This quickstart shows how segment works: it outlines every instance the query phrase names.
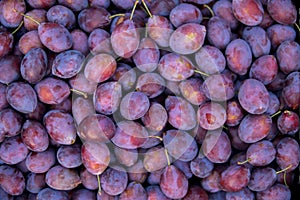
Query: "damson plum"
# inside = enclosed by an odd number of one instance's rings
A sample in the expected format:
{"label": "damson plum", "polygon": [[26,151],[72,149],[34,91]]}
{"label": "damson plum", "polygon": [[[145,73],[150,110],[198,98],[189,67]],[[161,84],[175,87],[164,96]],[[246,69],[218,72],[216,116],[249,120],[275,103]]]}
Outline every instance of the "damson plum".
{"label": "damson plum", "polygon": [[173,165],[169,165],[171,166],[167,166],[161,176],[160,183],[160,187],[163,193],[168,197],[172,199],[179,199],[184,197],[188,192],[188,186],[189,184],[187,179],[183,173]]}
{"label": "damson plum", "polygon": [[82,140],[86,141],[107,142],[114,136],[116,128],[112,120],[108,117],[104,115],[100,114],[91,114],[82,120],[77,129],[78,133],[77,133]]}
{"label": "damson plum", "polygon": [[205,157],[201,158],[199,155],[198,157],[191,161],[190,164],[190,168],[193,174],[196,176],[200,178],[204,178],[209,176],[211,173],[214,167],[214,164]]}
{"label": "damson plum", "polygon": [[41,41],[43,45],[47,47],[50,50],[57,53],[67,50],[71,48],[73,43],[72,37],[69,31],[63,26],[57,23],[51,22],[44,22],[39,25],[38,29],[38,33]]}
{"label": "damson plum", "polygon": [[86,33],[80,29],[73,29],[75,30],[71,31],[71,34],[73,42],[72,49],[81,52],[84,56],[88,55],[89,51],[88,42],[88,37]]}
{"label": "damson plum", "polygon": [[239,103],[240,103],[243,109],[252,114],[261,114],[267,111],[270,101],[269,94],[266,88],[263,84],[263,83],[257,80],[253,79],[246,79],[242,84],[239,89],[238,96]]}
{"label": "damson plum", "polygon": [[48,77],[44,79],[36,84],[35,87],[36,92],[40,101],[47,104],[58,104],[62,102],[69,96],[70,92],[69,86],[63,81],[62,80],[50,77]]}
{"label": "damson plum", "polygon": [[254,166],[265,166],[271,163],[275,158],[276,151],[275,148],[271,142],[267,140],[264,140],[251,144],[247,150],[246,154],[246,158],[249,163]]}
{"label": "damson plum", "polygon": [[261,82],[266,85],[270,83],[275,79],[278,72],[278,67],[277,62],[275,56],[271,55],[264,55],[255,60],[252,65],[249,72],[249,77],[252,78],[259,80]]}
{"label": "damson plum", "polygon": [[159,60],[160,56],[160,52],[156,43],[150,38],[143,38],[140,43],[139,46],[138,50],[136,52],[133,56],[133,60],[138,69],[144,72],[150,72],[154,71],[157,67]]}
{"label": "damson plum", "polygon": [[165,81],[159,74],[155,73],[144,73],[138,77],[136,85],[136,90],[142,92],[148,96],[150,98],[154,98],[160,95],[164,91],[165,87]]}
{"label": "damson plum", "polygon": [[100,178],[101,184],[102,189],[108,194],[113,196],[121,194],[126,188],[128,181],[128,177],[126,172],[124,168],[117,166],[113,166],[111,167],[110,167],[104,171]]}
{"label": "damson plum", "polygon": [[4,31],[0,31],[0,58],[1,58],[6,55],[8,54],[12,51],[13,47],[13,39],[14,41],[12,34],[8,33],[10,32]]}
{"label": "damson plum", "polygon": [[68,8],[64,6],[60,5],[55,5],[48,10],[46,15],[49,22],[54,22],[62,25],[68,29],[70,29],[74,27],[76,20],[74,13]]}
{"label": "damson plum", "polygon": [[194,199],[201,200],[208,200],[208,198],[209,198],[207,193],[206,192],[202,187],[194,185],[195,186],[191,186],[188,191],[187,195],[182,199],[185,200],[196,200]]}
{"label": "damson plum", "polygon": [[46,131],[45,127],[39,122],[31,120],[26,120],[22,128],[21,137],[23,142],[27,147],[28,149],[32,151],[39,152],[45,151],[48,147],[49,145],[49,141],[48,134]]}
{"label": "damson plum", "polygon": [[279,130],[282,134],[292,134],[290,135],[297,133],[299,129],[299,125],[300,121],[299,117],[295,112],[291,111],[285,111],[278,117],[277,122],[277,126]]}
{"label": "damson plum", "polygon": [[276,200],[282,200],[286,199],[287,200],[291,199],[291,192],[288,187],[287,187],[284,185],[278,183],[263,191],[259,192],[257,192],[256,197],[257,200],[271,199]]}
{"label": "damson plum", "polygon": [[23,54],[27,54],[31,49],[38,48],[43,48],[43,46],[38,35],[38,31],[36,30],[31,31],[27,32],[20,38],[18,46],[20,50]]}
{"label": "damson plum", "polygon": [[68,113],[58,110],[51,110],[44,115],[43,121],[46,129],[50,137],[56,142],[60,144],[62,144],[69,145],[74,143],[76,139],[76,130],[74,121],[72,116]]}
{"label": "damson plum", "polygon": [[30,83],[34,84],[35,83],[39,82],[46,74],[47,70],[47,64],[48,60],[46,52],[43,49],[39,48],[34,48],[30,50],[26,53],[26,54],[22,60],[20,68],[21,74],[24,79]]}
{"label": "damson plum", "polygon": [[118,123],[117,124],[117,129],[114,136],[111,140],[116,146],[127,149],[135,149],[142,146],[146,141],[148,137],[148,133],[146,129],[138,123],[133,121],[122,121]]}
{"label": "damson plum", "polygon": [[69,198],[68,193],[64,191],[60,191],[49,188],[44,188],[46,189],[41,190],[38,194],[36,198],[38,200],[46,199],[59,200],[68,200]]}
{"label": "damson plum", "polygon": [[26,159],[25,163],[28,170],[34,173],[45,173],[55,164],[56,160],[55,150],[53,148],[49,148],[45,151],[41,152],[33,152],[29,153]]}
{"label": "damson plum", "polygon": [[89,49],[90,49],[91,53],[95,54],[102,53],[112,53],[112,49],[110,39],[110,34],[106,31],[104,29],[96,28],[90,34],[87,41]]}
{"label": "damson plum", "polygon": [[110,161],[110,153],[108,148],[105,143],[87,142],[87,141],[83,143],[81,150],[81,155],[83,164],[85,167],[91,174],[96,175],[102,174],[102,173],[107,167]]}
{"label": "damson plum", "polygon": [[209,175],[201,180],[201,185],[204,190],[209,192],[214,193],[221,191],[220,180],[220,172],[216,171],[218,170],[213,170]]}
{"label": "damson plum", "polygon": [[122,116],[126,119],[131,120],[135,120],[140,118],[145,115],[148,110],[150,106],[150,102],[147,96],[142,92],[130,92],[123,97],[120,104],[120,112]]}
{"label": "damson plum", "polygon": [[118,82],[108,82],[100,84],[97,88],[94,94],[93,99],[95,110],[100,113],[108,115],[112,114],[117,111],[118,108],[121,101],[122,93],[121,83],[120,85]]}
{"label": "damson plum", "polygon": [[297,11],[295,6],[291,0],[269,0],[267,4],[267,9],[271,17],[277,22],[281,24],[289,25],[295,23],[297,18]]}
{"label": "damson plum", "polygon": [[232,9],[232,5],[231,1],[227,0],[222,0],[215,2],[215,3],[212,8],[213,11],[215,15],[220,17],[224,19],[230,26],[232,30],[234,30],[236,29],[238,25],[238,21],[233,14]]}
{"label": "damson plum", "polygon": [[179,4],[174,8],[171,10],[170,15],[170,20],[172,24],[176,27],[178,27],[186,23],[201,23],[202,19],[202,14],[199,8],[191,4],[184,3],[180,3],[182,4]]}
{"label": "damson plum", "polygon": [[123,193],[119,196],[119,200],[127,200],[136,199],[143,200],[147,200],[147,194],[143,186],[139,183],[135,182],[132,182],[128,184],[127,187]]}
{"label": "damson plum", "polygon": [[266,168],[255,168],[251,173],[250,181],[249,182],[248,187],[250,190],[258,192],[263,191],[269,188],[276,182],[277,176],[276,172],[273,168],[269,167],[264,167]]}
{"label": "damson plum", "polygon": [[66,0],[58,0],[58,3],[65,6],[70,8],[71,10],[75,11],[79,11],[83,10],[83,9],[88,7],[88,0],[70,0],[72,1]]}
{"label": "damson plum", "polygon": [[146,187],[146,191],[147,193],[148,199],[152,199],[155,200],[153,199],[166,200],[171,200],[165,196],[162,192],[159,186],[153,185],[149,185],[151,186]]}
{"label": "damson plum", "polygon": [[264,114],[258,115],[252,115],[248,114],[250,115],[245,116],[241,122],[238,129],[238,135],[243,142],[248,143],[253,143],[258,141],[266,137],[269,133],[271,129],[272,125],[272,120],[270,116]]}
{"label": "damson plum", "polygon": [[8,104],[7,100],[6,95],[6,90],[7,86],[4,86],[6,85],[0,83],[0,110],[2,110],[10,105]]}
{"label": "damson plum", "polygon": [[286,41],[291,41],[295,40],[296,36],[296,32],[291,26],[278,24],[275,24],[267,28],[267,32],[269,39],[270,37],[271,44],[273,49],[275,49],[282,43]]}
{"label": "damson plum", "polygon": [[23,117],[17,112],[14,110],[10,108],[7,108],[0,111],[0,135],[10,137],[15,136],[19,134],[22,126],[23,121]]}
{"label": "damson plum", "polygon": [[18,26],[21,22],[23,18],[23,16],[19,13],[25,13],[26,9],[26,5],[24,0],[3,0],[0,5],[0,21],[3,26],[10,28],[14,28]]}
{"label": "damson plum", "polygon": [[197,52],[202,46],[204,44],[204,40],[206,35],[206,30],[205,26],[199,24],[193,23],[188,23],[180,26],[172,33],[169,41],[169,45],[172,50],[173,51],[179,54],[185,55],[187,54],[191,54]]}
{"label": "damson plum", "polygon": [[159,146],[151,148],[144,154],[144,156],[143,165],[148,172],[158,171],[156,170],[164,169],[167,165],[168,164],[166,155],[165,154],[165,150],[163,147]]}
{"label": "damson plum", "polygon": [[52,188],[58,190],[71,190],[78,186],[81,182],[79,176],[75,170],[66,168],[59,165],[52,167],[46,174],[45,180],[47,184],[48,185]]}
{"label": "damson plum", "polygon": [[205,129],[208,130],[215,130],[221,127],[225,124],[226,120],[226,111],[224,107],[220,104],[212,102],[207,102],[209,103],[202,104],[199,108],[197,112],[197,121],[198,121],[200,126]]}
{"label": "damson plum", "polygon": [[58,149],[57,154],[57,159],[58,161],[63,167],[68,168],[75,168],[81,165],[82,164],[81,155],[81,150],[80,145],[76,144],[68,146],[62,146]]}
{"label": "damson plum", "polygon": [[249,144],[246,143],[241,140],[238,135],[238,127],[234,126],[236,127],[229,127],[229,135],[232,147],[233,147],[238,150],[245,150],[248,148]]}
{"label": "damson plum", "polygon": [[230,99],[235,95],[234,86],[232,79],[223,74],[215,74],[206,78],[202,86],[204,94],[205,94],[207,98],[211,99],[213,101],[226,101]]}
{"label": "damson plum", "polygon": [[278,49],[277,47],[276,55],[277,57],[280,70],[286,74],[288,74],[294,71],[296,71],[300,70],[300,46],[297,42],[293,41],[286,41],[279,45]]}
{"label": "damson plum", "polygon": [[231,148],[231,143],[226,133],[220,130],[215,130],[207,133],[202,145],[202,150],[204,154],[211,162],[216,163],[222,163],[226,162],[229,158],[231,154],[232,149]]}
{"label": "damson plum", "polygon": [[198,147],[196,142],[193,137],[186,132],[178,130],[168,130],[163,137],[163,140],[164,146],[167,150],[170,156],[171,156],[182,161],[189,161],[193,160],[196,156],[198,152]]}
{"label": "damson plum", "polygon": [[10,55],[6,55],[8,56],[1,57],[0,60],[0,72],[1,70],[0,79],[0,83],[7,84],[7,85],[14,81],[18,80],[20,77],[20,64],[22,59],[20,56]]}
{"label": "damson plum", "polygon": [[204,93],[202,87],[203,82],[199,79],[195,78],[190,78],[186,80],[180,82],[179,87],[181,93],[184,98],[194,105],[200,105],[206,101],[207,99],[207,98]]}
{"label": "damson plum", "polygon": [[260,0],[233,0],[232,3],[232,8],[234,16],[241,22],[246,25],[251,26],[255,26],[261,23],[263,19],[263,16],[264,10]]}
{"label": "damson plum", "polygon": [[142,160],[138,160],[135,164],[127,168],[127,172],[129,181],[142,184],[143,183],[144,183],[148,175],[148,174],[145,168],[144,167],[143,162]]}
{"label": "damson plum", "polygon": [[109,1],[111,0],[89,0],[89,5],[93,6],[94,7],[100,7],[98,6],[102,7],[107,8],[109,7],[111,2]]}
{"label": "damson plum", "polygon": [[227,101],[226,112],[227,117],[226,121],[226,125],[230,126],[234,126],[238,125],[244,116],[244,112],[241,106],[237,100],[232,100],[228,102]]}
{"label": "damson plum", "polygon": [[179,3],[179,1],[177,0],[163,0],[159,1],[149,1],[150,5],[149,5],[151,13],[154,15],[163,16],[169,16],[169,15],[173,8],[175,8]]}
{"label": "damson plum", "polygon": [[124,58],[128,58],[134,55],[137,50],[139,46],[140,40],[139,30],[138,30],[137,26],[133,20],[129,20],[127,19],[121,23],[117,25],[117,26],[113,31],[111,35],[111,41],[112,47],[115,53],[119,56]]}
{"label": "damson plum", "polygon": [[52,66],[52,74],[63,79],[70,78],[78,74],[81,69],[82,68],[85,57],[81,52],[74,50],[67,50],[69,51],[65,51],[57,55],[54,60]]}
{"label": "damson plum", "polygon": [[271,46],[271,42],[265,30],[257,26],[258,27],[246,27],[243,31],[243,39],[247,41],[249,44],[253,53],[254,57],[259,57],[263,55],[266,55],[270,53]]}
{"label": "damson plum", "polygon": [[96,193],[93,191],[92,191],[85,189],[78,189],[80,190],[76,190],[72,195],[72,199],[75,200],[81,200],[85,199],[96,200]]}
{"label": "damson plum", "polygon": [[127,64],[123,63],[118,63],[117,66],[117,68],[113,76],[112,75],[112,80],[117,81],[122,85],[122,89],[126,91],[130,90],[134,85],[136,81],[137,77],[136,71]]}
{"label": "damson plum", "polygon": [[87,94],[93,94],[95,91],[97,87],[97,83],[89,81],[85,76],[84,73],[80,72],[75,76],[70,79],[69,80],[69,84],[71,87],[71,88]]}
{"label": "damson plum", "polygon": [[161,76],[170,81],[181,81],[186,79],[192,76],[194,72],[193,67],[194,67],[192,63],[187,57],[177,54],[173,53],[169,53],[161,57],[161,58],[158,65],[158,70],[161,75]]}
{"label": "damson plum", "polygon": [[223,188],[224,191],[231,192],[237,192],[241,190],[247,186],[250,180],[250,171],[248,168],[241,166],[234,165],[230,166],[221,173],[220,183]]}
{"label": "damson plum", "polygon": [[37,96],[34,90],[29,84],[21,82],[14,82],[7,87],[7,92],[6,90],[7,96],[7,100],[10,105],[16,110],[22,113],[30,113],[34,111],[37,106]]}
{"label": "damson plum", "polygon": [[92,82],[99,83],[104,81],[110,78],[114,73],[116,69],[117,65],[116,61],[115,60],[111,55],[107,54],[98,54],[94,56],[93,56],[87,63],[84,70],[84,74],[87,79],[88,80]]}
{"label": "damson plum", "polygon": [[225,20],[217,16],[213,16],[215,17],[210,18],[207,26],[207,38],[210,44],[218,48],[219,49],[224,49],[227,45],[230,42],[232,33],[229,25]]}
{"label": "damson plum", "polygon": [[24,160],[29,152],[29,151],[26,146],[22,141],[21,137],[19,136],[15,136],[13,137],[7,138],[1,143],[0,150],[0,157],[3,162],[11,165],[16,164]]}
{"label": "damson plum", "polygon": [[138,158],[138,153],[137,149],[127,149],[121,148],[117,146],[115,146],[114,149],[114,153],[119,163],[125,166],[129,167],[133,165],[137,162]]}
{"label": "damson plum", "polygon": [[226,65],[226,61],[225,57],[221,51],[217,48],[213,46],[208,45],[204,45],[199,51],[195,53],[195,60],[197,64],[196,67],[203,72],[209,74],[209,75],[213,74],[220,73],[224,70]]}
{"label": "damson plum", "polygon": [[284,101],[287,105],[289,107],[293,109],[297,109],[299,107],[300,103],[300,86],[299,88],[300,82],[300,72],[291,72],[286,78],[285,82],[285,86],[283,89],[281,94],[284,100]]}
{"label": "damson plum", "polygon": [[227,64],[230,70],[231,70],[239,75],[245,75],[247,72],[251,64],[252,60],[252,53],[250,47],[246,41],[241,39],[235,39],[228,44],[226,48],[225,53],[227,61]]}
{"label": "damson plum", "polygon": [[182,98],[180,97],[172,96],[168,96],[165,100],[165,107],[168,113],[169,119],[168,117],[168,122],[174,127],[181,130],[189,130],[195,127],[196,125],[196,116],[195,111],[191,104]]}
{"label": "damson plum", "polygon": [[41,191],[46,185],[45,178],[45,174],[39,174],[33,173],[29,173],[27,176],[26,186],[26,190],[32,193],[37,193]]}
{"label": "damson plum", "polygon": [[98,8],[92,7],[88,8],[87,8],[81,11],[78,16],[78,22],[81,29],[87,32],[91,32],[95,29],[98,28],[102,28],[109,24],[110,22],[110,17],[109,19],[110,14],[106,9],[101,7]]}
{"label": "damson plum", "polygon": [[[24,13],[29,17],[25,17],[23,18],[24,22],[24,26],[28,31],[37,30],[39,25],[35,22],[37,22],[41,23],[46,21],[46,15],[47,11],[43,9],[34,9]],[[30,0],[26,1],[29,2],[30,2]],[[31,20],[34,19],[35,21]],[[31,18],[33,19],[30,19]]]}
{"label": "damson plum", "polygon": [[3,190],[7,193],[11,195],[18,195],[22,194],[25,189],[25,185],[26,185],[24,176],[23,175],[19,170],[13,167],[6,165],[1,165],[0,168],[0,185]]}
{"label": "damson plum", "polygon": [[239,199],[255,200],[255,196],[253,192],[252,192],[247,188],[245,188],[237,192],[227,192],[226,195],[226,200]]}
{"label": "damson plum", "polygon": [[49,8],[54,5],[56,1],[54,0],[27,0],[27,3],[33,8],[38,8],[45,9]]}
{"label": "damson plum", "polygon": [[287,173],[288,172],[292,171],[299,165],[300,159],[300,150],[299,145],[296,140],[288,137],[287,137],[280,140],[276,147],[277,152],[276,157],[276,161],[279,166],[281,169],[285,169]]}
{"label": "damson plum", "polygon": [[80,179],[83,186],[87,189],[92,190],[96,190],[98,187],[98,183],[97,176],[96,176],[92,174],[84,167],[80,170]]}
{"label": "damson plum", "polygon": [[173,28],[171,23],[170,22],[166,17],[157,15],[153,15],[152,17],[148,19],[147,26],[147,31],[149,35],[149,37],[153,39],[159,46],[164,47],[168,47],[169,45],[169,40],[173,31]]}
{"label": "damson plum", "polygon": [[168,118],[167,112],[166,110],[161,104],[157,103],[152,103],[149,108],[147,112],[141,119],[146,128],[148,128],[149,130],[158,131],[162,131],[165,126],[167,122]]}

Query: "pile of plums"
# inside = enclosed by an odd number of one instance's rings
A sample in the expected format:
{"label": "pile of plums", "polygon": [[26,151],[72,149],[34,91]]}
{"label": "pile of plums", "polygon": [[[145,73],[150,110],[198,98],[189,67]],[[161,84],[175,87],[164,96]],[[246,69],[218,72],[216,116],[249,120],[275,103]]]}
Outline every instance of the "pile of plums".
{"label": "pile of plums", "polygon": [[170,199],[197,200],[283,200],[297,199],[300,190],[299,171],[300,151],[299,140],[300,68],[299,19],[295,2],[288,0],[0,0],[0,200],[166,200]]}

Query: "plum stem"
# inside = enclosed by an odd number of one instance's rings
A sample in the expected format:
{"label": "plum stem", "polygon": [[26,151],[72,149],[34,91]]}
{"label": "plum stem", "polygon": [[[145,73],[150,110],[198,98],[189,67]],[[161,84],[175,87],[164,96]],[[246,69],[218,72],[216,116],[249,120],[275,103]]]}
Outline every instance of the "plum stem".
{"label": "plum stem", "polygon": [[248,158],[248,159],[242,162],[237,162],[238,165],[242,165],[247,163],[252,160],[250,159],[252,158]]}
{"label": "plum stem", "polygon": [[281,170],[276,172],[276,174],[278,174],[284,172],[285,172],[293,166],[291,165],[289,165],[289,166]]}
{"label": "plum stem", "polygon": [[194,72],[198,73],[204,76],[208,77],[209,75],[203,72],[198,70],[194,70]]}
{"label": "plum stem", "polygon": [[136,0],[133,7],[130,17],[130,20],[132,20],[134,12],[135,12],[136,7],[139,2],[139,0]]}
{"label": "plum stem", "polygon": [[294,23],[294,24],[299,32],[300,32],[300,26],[296,23]]}
{"label": "plum stem", "polygon": [[280,114],[282,112],[280,111],[277,112],[272,115],[271,114],[271,118],[272,118]]}
{"label": "plum stem", "polygon": [[36,20],[30,16],[27,15],[23,13],[19,12],[15,9],[14,8],[14,12],[16,12],[24,17],[29,19],[34,22],[38,25],[40,25],[40,23]]}
{"label": "plum stem", "polygon": [[286,181],[286,171],[285,171],[283,176],[284,182],[284,184],[288,187],[289,187]]}
{"label": "plum stem", "polygon": [[72,88],[69,90],[77,94],[81,95],[85,98],[89,98],[88,97],[87,93],[85,93],[76,89]]}
{"label": "plum stem", "polygon": [[164,151],[165,149],[165,154],[167,159],[167,163],[169,167],[171,165],[169,155],[167,149],[165,147]]}
{"label": "plum stem", "polygon": [[158,136],[147,136],[150,138],[155,138],[161,140],[159,141],[163,141],[162,137]]}
{"label": "plum stem", "polygon": [[145,2],[146,1],[142,0],[143,5],[147,12],[151,19],[152,17],[153,16],[148,8],[148,7]]}
{"label": "plum stem", "polygon": [[13,35],[21,28],[24,23],[24,21],[21,21],[21,22],[17,28],[11,33]]}
{"label": "plum stem", "polygon": [[206,4],[203,5],[203,6],[208,9],[212,16],[213,18],[215,16],[213,10],[210,8],[211,7]]}
{"label": "plum stem", "polygon": [[101,187],[100,179],[100,175],[98,173],[97,177],[98,185],[98,193],[100,196],[102,192]]}
{"label": "plum stem", "polygon": [[125,14],[121,13],[117,13],[119,14],[116,14],[109,16],[109,20],[110,19],[121,16],[125,16]]}

